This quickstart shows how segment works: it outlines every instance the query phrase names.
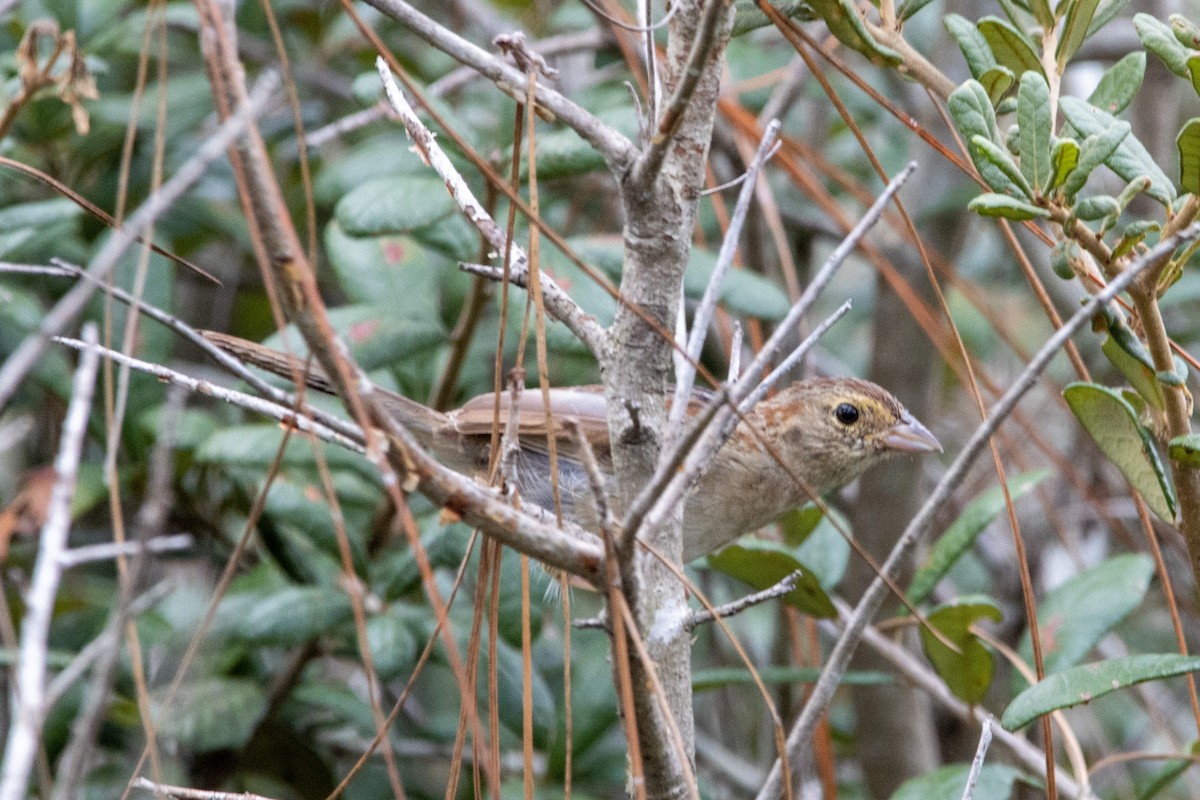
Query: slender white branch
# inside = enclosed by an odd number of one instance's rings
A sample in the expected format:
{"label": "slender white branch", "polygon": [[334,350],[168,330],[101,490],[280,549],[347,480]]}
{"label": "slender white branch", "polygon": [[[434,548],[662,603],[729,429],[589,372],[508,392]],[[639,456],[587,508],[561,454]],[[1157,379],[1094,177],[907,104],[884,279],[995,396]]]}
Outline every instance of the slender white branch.
{"label": "slender white branch", "polygon": [[980,741],[973,759],[961,800],[972,800],[977,782],[983,766],[986,755],[992,739],[992,729],[995,719],[989,714],[983,722],[981,729]]}
{"label": "slender white branch", "polygon": [[[1091,320],[1103,306],[1127,288],[1145,269],[1171,253],[1182,244],[1200,236],[1200,223],[1195,223],[1179,233],[1166,239],[1136,259],[1101,291],[1089,298],[1074,315],[1066,321],[1034,356],[1010,388],[995,405],[899,538],[877,576],[864,593],[828,658],[803,710],[787,738],[787,757],[794,760],[806,751],[819,718],[830,701],[868,624],[888,594],[888,578],[893,575],[928,528],[934,515],[949,499],[991,437],[1033,385],[1053,357],[1072,335]],[[758,796],[758,800],[772,800],[780,796],[782,773],[778,759]]]}
{"label": "slender white branch", "polygon": [[[250,121],[268,108],[267,100],[279,84],[278,75],[271,70],[260,77],[251,94],[248,102],[217,129],[187,162],[134,212],[120,229],[116,230],[92,260],[88,270],[89,274],[99,280],[107,276],[124,253],[151,224],[197,182],[211,163],[221,157]],[[67,293],[50,312],[44,316],[37,330],[23,341],[0,368],[0,409],[5,406],[23,379],[34,366],[53,336],[63,330],[82,310],[97,288],[95,282],[80,282]]]}
{"label": "slender white branch", "polygon": [[63,552],[60,558],[60,562],[64,568],[71,568],[89,562],[114,559],[120,556],[132,556],[142,552],[151,553],[160,553],[181,551],[191,548],[195,542],[194,537],[189,534],[177,534],[153,538],[143,543],[139,541],[110,542],[68,549]]}
{"label": "slender white branch", "polygon": [[[397,85],[384,58],[378,57],[376,64],[388,100],[424,159],[442,179],[452,197],[467,218],[497,252],[503,253],[510,249],[510,279],[522,286],[527,279],[529,264],[525,253],[518,245],[509,242],[502,227],[490,216],[437,143],[432,133],[423,124]],[[549,276],[543,273],[540,278],[547,309],[573,332],[598,359],[602,357],[606,341],[603,329],[592,315],[588,314]]]}
{"label": "slender white branch", "polygon": [[[510,64],[466,40],[424,15],[402,0],[366,0],[369,4],[388,16],[400,22],[433,46],[462,63],[473,68],[519,102],[524,103],[528,77]],[[539,81],[536,86],[537,102],[574,130],[600,152],[614,173],[623,174],[635,156],[635,148],[628,139],[583,108]]]}
{"label": "slender white branch", "polygon": [[15,717],[9,732],[0,780],[0,800],[22,800],[27,794],[29,777],[47,710],[44,693],[47,667],[48,640],[54,604],[63,571],[62,555],[66,548],[71,519],[70,506],[75,489],[99,360],[96,326],[90,323],[82,330],[87,344],[76,371],[55,468],[56,475],[45,523],[40,533],[38,553],[31,584],[26,597],[26,611],[22,626],[17,676]]}
{"label": "slender white branch", "polygon": [[[291,407],[223,387],[204,380],[194,378],[154,363],[143,361],[100,346],[97,351],[114,362],[154,376],[167,383],[247,409],[295,427],[299,431],[339,445],[353,451],[363,453],[362,432],[357,433],[357,439],[313,420],[306,413],[296,414]],[[78,340],[62,337],[55,337],[54,341],[74,349],[83,349],[87,346]],[[344,421],[343,426],[350,433],[356,432],[358,427]]]}
{"label": "slender white branch", "polygon": [[773,150],[780,127],[779,120],[772,120],[766,127],[755,156],[747,167],[746,176],[718,254],[717,260],[701,300],[694,314],[691,332],[687,340],[686,357],[677,363],[675,392],[668,422],[666,440],[673,441],[677,436],[683,420],[695,377],[695,364],[699,359],[725,276],[731,266],[737,250],[743,225],[754,195],[757,175]]}

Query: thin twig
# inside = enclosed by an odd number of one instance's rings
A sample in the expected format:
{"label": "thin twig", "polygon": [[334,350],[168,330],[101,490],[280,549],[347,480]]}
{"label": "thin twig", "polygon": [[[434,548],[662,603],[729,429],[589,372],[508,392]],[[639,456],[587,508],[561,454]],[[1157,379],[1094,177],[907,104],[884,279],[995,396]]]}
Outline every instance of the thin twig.
{"label": "thin twig", "polygon": [[156,783],[144,777],[140,777],[135,779],[132,785],[136,788],[146,789],[154,792],[156,796],[163,795],[181,800],[272,800],[264,796],[248,792],[241,793],[212,790],[204,790]]}
{"label": "thin twig", "polygon": [[784,358],[746,397],[741,403],[740,408],[744,413],[761,399],[805,357],[811,348],[804,345],[811,340],[813,342],[852,309],[852,301],[847,300],[815,327],[806,339]]}
{"label": "thin twig", "polygon": [[39,548],[31,585],[26,597],[26,611],[22,625],[16,691],[17,701],[0,774],[0,800],[20,800],[26,796],[29,778],[46,713],[45,690],[49,634],[54,604],[63,569],[61,557],[66,547],[71,520],[70,505],[74,492],[99,361],[96,326],[89,322],[82,331],[88,346],[82,354],[74,377],[71,399],[63,426],[62,440],[55,463],[56,478],[45,522],[39,536]]}
{"label": "thin twig", "polygon": [[114,559],[118,557],[136,555],[143,552],[155,554],[187,550],[195,544],[195,538],[189,533],[157,537],[149,540],[144,543],[136,541],[103,543],[68,549],[63,552],[60,560],[66,570],[85,563]]}
{"label": "thin twig", "polygon": [[703,295],[693,317],[691,332],[687,341],[686,358],[679,360],[676,372],[676,387],[665,436],[667,441],[672,441],[678,434],[694,384],[695,370],[692,366],[699,358],[718,299],[723,281],[737,251],[742,228],[753,197],[757,175],[773,150],[780,127],[779,120],[772,120],[766,127],[755,156],[745,170],[746,180],[742,187],[718,254],[717,260]]}
{"label": "thin twig", "polygon": [[703,609],[692,614],[685,624],[689,631],[694,630],[697,626],[713,621],[716,617],[725,618],[733,616],[751,607],[787,594],[794,590],[798,581],[802,576],[802,570],[795,570],[773,586],[766,589],[743,597],[739,599],[715,608],[711,611]]}
{"label": "thin twig", "polygon": [[[1088,323],[1101,307],[1127,288],[1136,277],[1165,253],[1170,253],[1181,244],[1200,236],[1200,224],[1196,224],[1156,245],[1129,265],[1126,271],[1113,280],[1100,292],[1092,296],[1041,348],[977,429],[930,496],[910,522],[882,566],[880,575],[875,578],[867,589],[846,626],[845,632],[834,646],[802,712],[788,737],[788,758],[794,760],[807,749],[817,722],[830,701],[868,622],[872,618],[887,594],[886,576],[893,575],[931,523],[933,516],[947,501],[998,427],[1012,412],[1018,402],[1036,382],[1041,373],[1060,348],[1079,328]],[[767,782],[758,795],[758,800],[772,800],[780,795],[780,765],[777,761]]]}
{"label": "thin twig", "polygon": [[[290,407],[224,387],[174,371],[166,367],[126,356],[118,352],[102,347],[98,349],[101,354],[119,364],[127,364],[133,369],[155,376],[161,380],[201,395],[210,396],[227,403],[253,411],[293,427],[302,432],[339,445],[354,452],[363,453],[362,432],[354,433],[357,427],[347,421],[340,424],[348,433],[342,433],[312,419],[305,413],[298,414]],[[64,337],[55,337],[54,341],[70,348],[82,350],[87,346],[81,341]]]}
{"label": "thin twig", "polygon": [[[269,107],[267,100],[278,86],[278,75],[268,70],[260,77],[253,90],[249,101],[216,130],[186,163],[134,212],[122,228],[114,232],[90,263],[88,273],[98,280],[105,278],[121,256],[154,221],[169,208],[200,178],[211,163],[220,157],[251,120]],[[0,369],[0,409],[5,406],[25,376],[34,366],[53,336],[63,330],[82,310],[97,288],[95,282],[81,282],[70,290],[49,313],[43,316],[37,331],[29,335],[12,353]]]}
{"label": "thin twig", "polygon": [[[503,230],[487,212],[437,143],[433,135],[420,120],[396,84],[385,61],[380,56],[375,62],[389,101],[424,158],[442,179],[451,195],[468,220],[473,224],[497,252],[504,253],[507,249],[511,254],[511,281],[522,285],[529,269],[527,256],[518,245],[509,242]],[[592,315],[587,313],[544,272],[540,277],[547,310],[566,325],[598,359],[603,354],[606,340],[603,329]]]}
{"label": "thin twig", "polygon": [[994,721],[993,717],[989,714],[982,724],[980,739],[971,766],[961,800],[972,800],[977,782],[985,760],[986,754],[992,739],[992,729]]}
{"label": "thin twig", "polygon": [[[400,22],[434,47],[475,70],[517,101],[523,103],[528,79],[519,69],[462,38],[418,11],[402,0],[367,0],[368,4],[390,17]],[[622,174],[635,157],[634,145],[619,132],[604,123],[585,109],[539,81],[536,90],[538,103],[575,131],[598,151],[614,171]]]}

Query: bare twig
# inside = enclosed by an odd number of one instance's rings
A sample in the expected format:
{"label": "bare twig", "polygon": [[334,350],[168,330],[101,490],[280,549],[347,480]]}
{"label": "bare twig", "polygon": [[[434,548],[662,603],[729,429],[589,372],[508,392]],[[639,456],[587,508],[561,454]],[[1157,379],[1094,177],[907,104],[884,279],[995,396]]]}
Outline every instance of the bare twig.
{"label": "bare twig", "polygon": [[711,611],[703,609],[692,614],[685,624],[688,630],[694,630],[697,626],[713,621],[716,617],[725,618],[738,614],[751,607],[787,594],[791,592],[802,575],[802,570],[796,570],[771,587],[715,608]]}
{"label": "bare twig", "polygon": [[992,739],[992,728],[995,720],[990,715],[983,721],[979,743],[973,759],[961,800],[972,800],[977,782],[985,760],[986,754]]}
{"label": "bare twig", "polygon": [[716,263],[700,302],[693,316],[692,329],[687,341],[686,357],[678,362],[673,403],[668,419],[666,439],[670,441],[676,437],[683,420],[695,377],[694,364],[699,358],[718,299],[723,281],[736,253],[742,229],[754,192],[757,175],[773,151],[780,127],[779,120],[772,120],[766,127],[755,156],[747,167],[744,182],[719,251]]}
{"label": "bare twig", "polygon": [[[457,35],[419,12],[402,0],[367,0],[370,4],[386,15],[400,22],[438,49],[486,77],[519,102],[524,103],[528,77],[518,69]],[[632,143],[621,134],[605,124],[583,108],[538,81],[536,93],[538,103],[574,130],[600,152],[614,172],[622,175],[636,154]]]}
{"label": "bare twig", "polygon": [[145,542],[132,541],[120,543],[112,542],[73,548],[64,551],[60,560],[66,570],[85,563],[113,559],[124,556],[132,556],[142,552],[155,554],[181,551],[189,549],[196,543],[194,537],[189,534],[177,534],[173,535],[156,537]]}
{"label": "bare twig", "polygon": [[[1177,235],[1164,240],[1131,263],[1127,270],[1113,280],[1100,292],[1092,296],[1039,350],[975,432],[925,503],[908,525],[881,568],[881,573],[868,587],[829,656],[809,699],[788,737],[788,759],[794,759],[806,750],[819,717],[830,701],[869,620],[874,616],[887,594],[887,576],[893,575],[931,523],[934,513],[944,505],[1001,423],[1007,418],[1057,352],[1076,331],[1091,320],[1101,307],[1127,288],[1136,277],[1165,253],[1170,253],[1181,244],[1200,236],[1200,224],[1194,224]],[[780,795],[781,788],[780,765],[777,761],[767,782],[758,795],[758,800],[772,800]]]}
{"label": "bare twig", "polygon": [[210,790],[203,790],[157,783],[143,777],[135,778],[132,785],[136,788],[145,789],[154,792],[156,796],[163,795],[181,800],[272,800],[270,798],[248,792],[241,793]]}
{"label": "bare twig", "polygon": [[[425,159],[444,181],[449,192],[464,214],[497,252],[502,253],[511,248],[511,280],[522,286],[529,269],[527,256],[519,246],[508,241],[504,231],[487,212],[437,143],[431,132],[421,122],[395,82],[385,61],[381,57],[375,62],[388,99],[404,125],[406,130]],[[586,313],[544,272],[540,277],[547,310],[563,322],[599,359],[604,351],[604,331],[592,315]]]}
{"label": "bare twig", "polygon": [[89,346],[82,354],[75,375],[60,447],[55,464],[56,478],[45,523],[40,534],[38,554],[31,585],[26,597],[26,612],[22,627],[16,689],[17,705],[8,735],[3,766],[0,770],[0,800],[20,800],[26,796],[28,782],[46,713],[45,686],[48,639],[54,603],[63,570],[61,556],[66,548],[71,519],[70,512],[99,360],[96,326],[88,323],[82,332]]}
{"label": "bare twig", "polygon": [[[304,408],[301,414],[294,413],[292,406],[288,406],[222,387],[207,381],[191,377],[162,366],[126,356],[118,352],[103,348],[97,348],[105,357],[119,364],[127,364],[133,369],[146,373],[195,393],[214,397],[224,402],[250,410],[291,426],[302,432],[339,445],[355,452],[363,453],[362,434],[353,423],[341,421],[337,430],[311,419]],[[74,349],[84,349],[86,343],[63,337],[55,337],[54,341]]]}
{"label": "bare twig", "polygon": [[[278,85],[278,75],[269,71],[259,78],[247,103],[218,128],[186,163],[133,213],[123,227],[115,232],[92,260],[88,270],[90,275],[99,280],[107,276],[120,257],[155,220],[178,200],[181,195],[197,181],[212,162],[219,158],[252,119],[268,107],[267,100]],[[98,287],[92,282],[81,282],[67,293],[52,310],[43,317],[36,332],[27,337],[9,357],[0,369],[0,408],[5,406],[26,374],[33,367],[53,336],[60,332],[78,315]]]}

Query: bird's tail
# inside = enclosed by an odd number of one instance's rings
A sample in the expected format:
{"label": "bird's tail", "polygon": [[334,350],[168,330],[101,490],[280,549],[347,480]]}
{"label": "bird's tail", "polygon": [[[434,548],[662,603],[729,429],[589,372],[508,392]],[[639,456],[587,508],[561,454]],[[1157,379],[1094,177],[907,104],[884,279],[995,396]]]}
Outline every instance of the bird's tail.
{"label": "bird's tail", "polygon": [[[204,337],[221,349],[250,365],[292,381],[302,376],[306,387],[329,394],[337,394],[332,382],[320,366],[254,342],[230,335],[212,331],[200,331]],[[376,386],[377,398],[384,409],[414,435],[425,446],[429,445],[435,431],[448,424],[446,415],[389,390]]]}

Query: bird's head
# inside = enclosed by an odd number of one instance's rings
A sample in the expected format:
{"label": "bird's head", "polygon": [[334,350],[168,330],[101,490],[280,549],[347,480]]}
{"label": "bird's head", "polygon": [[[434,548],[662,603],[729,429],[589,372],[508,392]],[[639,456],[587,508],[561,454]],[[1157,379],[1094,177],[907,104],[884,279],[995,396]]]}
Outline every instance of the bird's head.
{"label": "bird's head", "polygon": [[845,485],[873,466],[896,454],[942,452],[941,443],[894,396],[874,383],[854,378],[818,378],[795,383],[757,408],[768,431],[773,431],[782,455],[794,465],[814,491],[823,492]]}

